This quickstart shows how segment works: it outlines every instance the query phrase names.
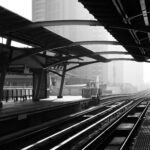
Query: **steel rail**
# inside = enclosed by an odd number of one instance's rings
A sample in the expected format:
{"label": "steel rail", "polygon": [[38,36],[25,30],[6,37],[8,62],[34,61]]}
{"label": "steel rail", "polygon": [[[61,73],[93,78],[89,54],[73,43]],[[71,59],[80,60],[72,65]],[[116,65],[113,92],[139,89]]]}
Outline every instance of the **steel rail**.
{"label": "steel rail", "polygon": [[[128,106],[130,106],[132,102],[129,102],[129,103],[123,106],[112,113],[99,120],[95,123],[86,127],[87,128],[83,128],[80,132],[75,133],[75,134],[64,141],[63,141],[52,148],[54,150],[60,147],[61,146],[63,146],[69,142],[80,136],[84,133],[95,127],[99,124],[106,120],[107,119],[114,114],[118,113],[121,110],[127,107]],[[46,138],[39,141],[34,144],[31,145],[27,147],[22,149],[23,150],[31,150],[37,148],[39,148],[46,144],[49,144],[51,140],[51,142],[53,142],[57,140],[57,138],[60,138],[60,134],[67,132],[65,131],[66,130],[62,131],[59,133],[57,133]],[[69,127],[69,129],[74,130],[79,126],[71,126],[73,127]],[[88,118],[88,120],[94,119],[92,118]],[[87,125],[87,122],[86,121],[82,121],[85,122]],[[78,124],[81,125],[81,123]]]}
{"label": "steel rail", "polygon": [[[99,144],[96,143],[101,139],[104,138],[105,134],[109,132],[110,134],[111,130],[112,129],[113,129],[115,125],[119,123],[117,122],[120,122],[128,113],[129,115],[129,112],[133,110],[136,106],[140,104],[143,100],[136,105],[130,109],[122,116],[117,120],[110,126],[100,134],[92,140],[92,141],[82,148],[82,150],[90,150],[90,148],[93,148],[94,150],[98,148],[97,144],[98,146]],[[123,144],[121,148],[121,149],[118,150],[123,150],[125,145],[127,144],[128,140],[130,137],[130,136],[132,133],[130,133],[130,135],[126,139]],[[145,113],[146,109],[145,108],[142,114]],[[103,145],[102,142],[98,142],[102,144],[101,145]],[[95,145],[96,148],[92,147]],[[149,104],[148,104],[146,108],[147,108]],[[138,119],[138,120],[139,121],[141,118]],[[102,146],[101,149],[103,149]],[[131,131],[133,132],[133,130]]]}
{"label": "steel rail", "polygon": [[[40,132],[43,132],[52,126],[52,124],[58,125],[58,121],[60,125],[63,121],[64,122],[68,121],[72,119],[77,119],[75,118],[80,117],[87,114],[87,115],[92,112],[95,111],[99,110],[102,106],[100,104],[99,106],[92,108],[94,109],[89,109],[78,113],[69,115],[65,117],[44,123],[41,125],[37,125],[39,126],[32,127],[28,129],[23,130],[16,133],[11,134],[7,136],[5,136],[0,139],[0,143],[1,143],[5,144],[4,140],[5,141],[9,143],[9,142],[11,143],[12,141],[20,139],[25,137],[28,136],[28,137],[33,134],[37,134],[39,132],[40,135]],[[109,105],[117,101],[122,101],[127,99],[127,96],[123,97],[119,96],[120,97],[114,97],[114,98],[112,97],[114,100],[110,102],[111,101],[107,102],[107,99],[105,99],[104,100],[102,104],[103,104],[103,108],[105,104],[106,105]],[[108,99],[109,100],[110,100],[110,96]],[[107,110],[103,111],[103,114],[105,111]],[[111,108],[110,109],[111,111]]]}
{"label": "steel rail", "polygon": [[134,133],[134,132],[139,124],[142,118],[146,112],[147,108],[148,109],[150,102],[149,102],[142,113],[141,114],[138,119],[131,131],[126,139],[123,143],[120,149],[121,150],[126,150],[127,146],[127,145],[129,142],[129,141],[133,135]]}

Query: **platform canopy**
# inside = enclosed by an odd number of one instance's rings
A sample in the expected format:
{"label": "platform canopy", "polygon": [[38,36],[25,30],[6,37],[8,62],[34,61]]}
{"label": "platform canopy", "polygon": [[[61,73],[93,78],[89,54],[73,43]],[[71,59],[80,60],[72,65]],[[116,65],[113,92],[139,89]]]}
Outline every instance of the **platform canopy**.
{"label": "platform canopy", "polygon": [[[8,41],[5,43],[1,43],[0,46],[0,54],[1,58],[0,58],[3,62],[4,55],[7,55],[9,59],[9,70],[12,71],[22,71],[22,69],[27,68],[33,69],[36,68],[43,68],[47,69],[50,66],[60,65],[63,63],[68,61],[72,59],[75,60],[75,59],[80,60],[80,62],[84,61],[85,60],[81,58],[83,57],[87,57],[99,62],[107,62],[107,59],[79,45],[72,46],[73,42],[48,30],[46,28],[34,26],[34,23],[2,7],[0,7],[0,37],[4,38]],[[12,46],[12,41],[16,41],[27,45],[29,45],[22,48],[20,47]]]}
{"label": "platform canopy", "polygon": [[136,61],[147,61],[150,57],[150,1],[148,0],[79,0],[84,6],[84,7],[88,9],[91,14],[95,17],[120,44],[127,50],[129,54],[131,54]]}

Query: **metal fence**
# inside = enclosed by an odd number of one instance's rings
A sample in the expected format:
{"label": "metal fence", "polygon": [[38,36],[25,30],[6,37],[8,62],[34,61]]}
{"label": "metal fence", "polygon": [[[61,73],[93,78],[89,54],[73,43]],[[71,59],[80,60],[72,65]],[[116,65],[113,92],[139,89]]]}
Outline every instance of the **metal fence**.
{"label": "metal fence", "polygon": [[4,87],[2,100],[8,102],[8,101],[13,100],[14,102],[21,101],[25,101],[31,99],[32,99],[33,91],[32,93],[32,88],[30,87]]}

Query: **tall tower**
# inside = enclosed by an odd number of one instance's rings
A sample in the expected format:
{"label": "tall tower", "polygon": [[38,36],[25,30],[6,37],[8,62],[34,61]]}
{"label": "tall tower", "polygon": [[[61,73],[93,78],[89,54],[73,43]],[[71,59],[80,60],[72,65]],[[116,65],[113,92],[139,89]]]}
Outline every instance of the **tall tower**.
{"label": "tall tower", "polygon": [[[32,0],[32,8],[33,6],[32,13],[32,17],[33,21],[55,20],[82,19],[89,19],[93,20],[95,18],[85,9],[84,9],[82,4],[77,1],[79,0]],[[72,41],[96,40],[106,40],[107,38],[107,32],[103,30],[103,27],[101,30],[95,29],[89,26],[58,26],[56,27],[48,27],[48,29]],[[95,80],[97,76],[100,76],[100,82],[106,82],[107,80],[107,65],[106,65],[106,64],[99,63],[91,65],[82,67],[71,71],[70,74],[76,75],[77,76],[81,78]],[[87,49],[88,48],[95,51],[102,51],[107,50],[107,46],[102,45],[100,46],[87,46]]]}

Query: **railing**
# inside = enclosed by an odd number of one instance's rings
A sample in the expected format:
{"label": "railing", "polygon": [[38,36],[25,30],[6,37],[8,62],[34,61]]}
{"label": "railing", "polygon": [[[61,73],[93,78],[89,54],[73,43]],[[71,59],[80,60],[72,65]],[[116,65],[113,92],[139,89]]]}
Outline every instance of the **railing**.
{"label": "railing", "polygon": [[21,101],[25,101],[29,99],[32,99],[32,87],[28,87],[16,86],[11,86],[7,87],[4,87],[2,100],[7,102],[11,100],[15,101],[13,102]]}

